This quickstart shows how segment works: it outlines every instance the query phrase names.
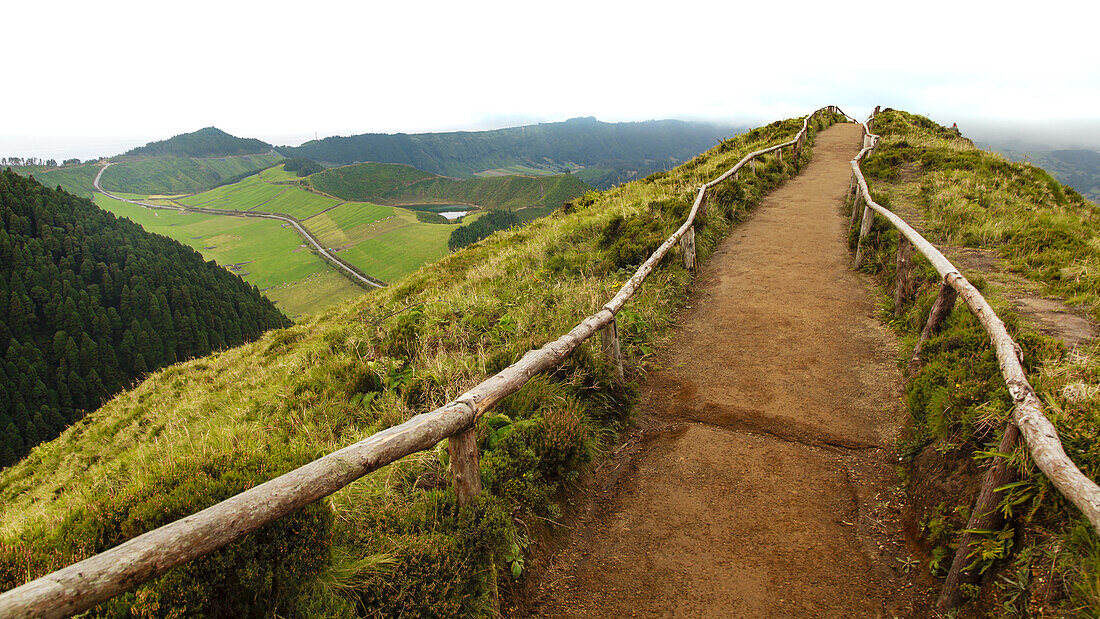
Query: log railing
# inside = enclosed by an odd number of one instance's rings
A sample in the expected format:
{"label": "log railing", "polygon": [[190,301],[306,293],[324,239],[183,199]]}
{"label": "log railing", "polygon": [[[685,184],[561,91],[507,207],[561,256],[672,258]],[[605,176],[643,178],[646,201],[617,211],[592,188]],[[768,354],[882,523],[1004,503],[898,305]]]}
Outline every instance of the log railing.
{"label": "log railing", "polygon": [[[859,206],[864,205],[855,257],[856,269],[862,264],[866,240],[875,214],[882,216],[899,231],[898,258],[899,271],[896,281],[895,298],[903,298],[911,284],[911,252],[913,247],[929,260],[942,278],[939,293],[915,349],[909,365],[911,371],[921,364],[921,348],[950,311],[957,297],[961,297],[985,329],[995,350],[1001,372],[1014,403],[1010,420],[998,448],[999,455],[1013,450],[1019,436],[1023,437],[1032,460],[1057,489],[1082,512],[1096,530],[1100,533],[1100,487],[1081,472],[1065,453],[1054,425],[1044,416],[1042,404],[1028,380],[1022,365],[1022,351],[981,293],[971,284],[945,256],[902,219],[873,200],[859,164],[876,147],[879,136],[873,133],[873,115],[863,125],[864,147],[851,162],[852,172],[851,193],[855,193],[851,223],[853,228],[859,216]],[[960,583],[977,575],[964,573],[971,556],[970,545],[975,532],[993,529],[998,526],[1000,494],[1014,473],[1004,458],[997,455],[987,470],[967,527],[960,536],[958,549],[937,603],[937,610],[942,613],[958,605],[960,598]]]}
{"label": "log railing", "polygon": [[109,550],[0,594],[0,617],[62,617],[79,613],[156,577],[177,566],[222,547],[291,512],[331,494],[376,469],[447,439],[459,503],[464,505],[481,491],[475,428],[478,419],[507,396],[519,390],[530,378],[559,366],[571,352],[596,333],[601,333],[602,348],[621,376],[620,348],[615,316],[674,245],[680,242],[686,267],[695,269],[694,221],[698,213],[705,213],[708,189],[737,174],[748,163],[755,174],[755,159],[771,153],[782,161],[784,148],[791,150],[791,160],[797,162],[807,140],[809,124],[816,116],[837,113],[836,106],[827,106],[806,117],[795,139],[750,153],[724,174],[700,187],[686,220],[646,261],[601,310],[585,318],[569,332],[541,348],[527,352],[519,361],[479,384],[450,403],[371,436],[196,513],[133,538]]}

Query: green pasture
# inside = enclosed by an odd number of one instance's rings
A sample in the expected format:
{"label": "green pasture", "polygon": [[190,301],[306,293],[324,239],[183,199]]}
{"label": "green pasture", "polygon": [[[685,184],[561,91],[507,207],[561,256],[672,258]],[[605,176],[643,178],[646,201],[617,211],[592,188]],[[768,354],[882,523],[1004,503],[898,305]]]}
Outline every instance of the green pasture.
{"label": "green pasture", "polygon": [[[248,210],[259,207],[290,188],[286,186],[276,185],[265,182],[258,175],[249,177],[237,183],[220,187],[204,192],[178,199],[179,203],[189,206],[233,210]],[[257,210],[267,211],[266,207]]]}
{"label": "green pasture", "polygon": [[[101,208],[136,222],[148,231],[170,237],[199,251],[206,259],[215,261],[261,289],[289,316],[318,312],[362,292],[361,288],[333,270],[327,261],[306,248],[297,232],[277,221],[269,220],[172,211],[158,211],[97,195],[96,202]],[[320,277],[330,273],[338,279]],[[324,280],[324,286],[318,286],[317,279]]]}
{"label": "green pasture", "polygon": [[415,212],[404,209],[363,203],[346,203],[303,223],[325,246],[338,249],[338,256],[365,272],[389,283],[427,263],[437,260],[448,254],[447,241],[456,226],[449,224],[430,224],[417,221]]}

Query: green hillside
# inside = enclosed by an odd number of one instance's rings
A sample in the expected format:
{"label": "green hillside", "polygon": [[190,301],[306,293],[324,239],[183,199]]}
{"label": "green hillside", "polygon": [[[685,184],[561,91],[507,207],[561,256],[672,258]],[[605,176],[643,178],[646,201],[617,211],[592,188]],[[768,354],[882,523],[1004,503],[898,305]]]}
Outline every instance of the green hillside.
{"label": "green hillside", "polygon": [[142,157],[153,157],[162,156],[204,158],[263,154],[271,151],[272,145],[257,139],[235,137],[215,127],[207,127],[190,133],[180,134],[165,140],[151,142],[126,152],[123,156]]}
{"label": "green hillside", "polygon": [[139,227],[99,210],[92,202],[47,188],[8,170],[0,173],[0,300],[0,409],[0,467],[10,465],[39,442],[50,440],[105,399],[148,372],[173,363],[257,338],[265,330],[290,324],[254,287],[202,260],[197,253],[164,237],[148,234]]}
{"label": "green hillside", "polygon": [[[1062,341],[1040,331],[1041,316],[1029,310],[1024,300],[1041,297],[1045,303],[1062,303],[1100,320],[1100,213],[1095,206],[1036,166],[1010,162],[1001,156],[975,148],[970,141],[922,116],[887,109],[873,123],[882,140],[863,168],[876,201],[902,215],[938,246],[986,296],[1023,350],[1024,364],[1069,457],[1093,480],[1100,478],[1100,393],[1095,389],[1100,372],[1100,350],[1095,340],[1081,342],[1072,352]],[[908,381],[905,396],[913,426],[901,445],[903,479],[913,504],[913,522],[927,549],[919,568],[942,578],[951,564],[957,532],[966,527],[970,506],[977,489],[979,468],[996,450],[1012,402],[985,331],[960,301],[943,329],[921,351],[926,364]],[[1008,458],[1020,479],[1006,491],[999,510],[1009,518],[1000,530],[979,532],[972,558],[985,577],[959,616],[1093,616],[1100,607],[1100,538],[1076,508],[1069,504],[1039,471],[1021,445]],[[937,294],[939,277],[922,258],[917,258],[920,287],[915,300],[895,309],[893,290],[897,233],[879,218],[871,232],[866,270],[880,275],[885,286],[882,308],[907,345],[900,356],[907,360]]]}
{"label": "green hillside", "polygon": [[[683,221],[698,187],[753,150],[792,138],[802,125],[798,119],[771,124],[725,142],[675,170],[575,200],[552,215],[490,237],[423,268],[392,285],[245,346],[160,371],[0,475],[0,589],[106,547],[434,407],[570,328],[614,294],[628,272]],[[492,563],[504,596],[523,572],[525,551],[542,531],[552,531],[578,475],[611,444],[628,418],[638,375],[664,337],[693,280],[681,261],[669,256],[618,318],[630,383],[620,383],[595,344],[580,347],[558,371],[538,378],[504,401],[478,432],[487,497],[467,509],[457,509],[444,447],[414,455],[203,560],[180,569],[111,602],[96,612],[140,615],[178,609],[187,614],[311,616],[488,616]],[[752,176],[721,186],[698,223],[696,241],[703,260],[758,199],[792,172],[791,163],[768,158]],[[353,217],[369,226],[389,222],[384,207],[359,206]],[[325,215],[339,219],[341,206]]]}
{"label": "green hillside", "polygon": [[102,186],[108,191],[147,195],[154,194],[177,194],[201,191],[223,184],[234,182],[244,176],[275,164],[282,160],[282,156],[271,154],[227,157],[197,158],[174,156],[165,156],[143,159],[123,159],[108,168],[101,179]]}
{"label": "green hillside", "polygon": [[716,140],[741,132],[743,128],[670,120],[623,123],[604,123],[592,118],[576,118],[567,121],[494,130],[415,134],[367,134],[310,141],[298,147],[279,147],[277,151],[289,157],[302,157],[333,165],[373,162],[403,164],[445,176],[464,177],[517,169],[529,169],[558,173],[582,169],[581,178],[594,186],[605,188],[671,167],[712,146]]}
{"label": "green hillside", "polygon": [[318,190],[344,199],[392,205],[447,204],[465,204],[485,208],[514,209],[535,206],[557,207],[592,188],[572,175],[536,176],[500,176],[466,179],[446,178],[407,166],[395,164],[365,163],[331,169],[309,176],[309,183]]}
{"label": "green hillside", "polygon": [[94,189],[93,182],[100,169],[100,165],[96,161],[78,165],[50,168],[35,166],[12,168],[13,171],[23,176],[32,176],[43,185],[52,188],[60,187],[64,190],[74,195],[90,199],[94,196]]}
{"label": "green hillside", "polygon": [[1100,204],[1100,152],[1084,149],[1039,151],[1035,150],[1021,151],[1005,149],[1005,154],[1013,160],[1020,162],[1026,161],[1047,170],[1061,182],[1071,187],[1094,203]]}

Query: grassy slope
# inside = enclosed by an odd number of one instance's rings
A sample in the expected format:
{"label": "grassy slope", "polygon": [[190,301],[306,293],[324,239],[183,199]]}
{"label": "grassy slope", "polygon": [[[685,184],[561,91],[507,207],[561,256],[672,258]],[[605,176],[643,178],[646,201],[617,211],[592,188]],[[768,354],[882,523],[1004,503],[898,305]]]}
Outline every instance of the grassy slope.
{"label": "grassy slope", "polygon": [[96,163],[86,163],[78,166],[69,166],[54,168],[48,168],[35,166],[12,168],[17,173],[24,176],[32,175],[41,183],[49,187],[55,187],[59,186],[66,191],[75,195],[91,199],[94,193],[93,182],[101,167]]}
{"label": "grassy slope", "polygon": [[[135,221],[148,231],[168,236],[201,252],[204,257],[223,266],[241,264],[231,270],[257,286],[289,316],[293,317],[308,312],[316,312],[361,294],[362,289],[348,281],[313,252],[300,248],[303,242],[297,233],[276,221],[167,211],[155,211],[96,194],[96,203],[102,208]],[[321,288],[330,293],[322,298],[317,297]]]}
{"label": "grassy slope", "polygon": [[[259,342],[158,372],[0,475],[0,557],[21,556],[17,577],[49,569],[73,555],[62,519],[153,485],[174,462],[200,462],[222,455],[265,453],[302,461],[342,446],[443,403],[532,348],[563,333],[611,296],[632,268],[680,224],[700,183],[717,175],[749,151],[793,137],[801,122],[792,119],[733,138],[676,170],[574,201],[568,211],[495,235],[420,270],[391,287],[266,336]],[[528,536],[557,517],[559,494],[626,422],[632,386],[617,383],[595,344],[582,346],[555,374],[536,378],[481,425],[482,475],[490,495],[472,509],[458,512],[447,480],[445,449],[439,448],[419,454],[357,482],[322,504],[334,513],[330,555],[304,600],[285,602],[309,615],[351,616],[356,605],[374,612],[429,616],[487,614],[487,557],[518,574]],[[655,271],[641,293],[618,316],[628,374],[632,381],[665,334],[692,278],[673,254]],[[767,188],[780,184],[791,168],[770,161],[759,167],[761,176],[723,185],[698,225],[697,243],[703,259]],[[501,574],[505,591],[513,577]]]}
{"label": "grassy slope", "polygon": [[309,177],[310,183],[320,191],[346,199],[393,205],[420,204],[469,204],[489,208],[513,209],[534,206],[557,206],[584,193],[589,187],[572,175],[562,175],[535,177],[527,176],[498,176],[460,180],[442,177],[401,165],[395,164],[365,163],[327,170]]}
{"label": "grassy slope", "polygon": [[[952,256],[960,246],[991,251],[1017,276],[1035,283],[1045,294],[1081,307],[1100,318],[1100,212],[1072,190],[1058,184],[1043,170],[975,149],[968,141],[920,116],[889,110],[876,119],[876,131],[883,136],[877,151],[863,166],[877,201],[920,223],[926,236]],[[931,551],[923,567],[941,575],[950,563],[955,532],[964,525],[971,496],[954,491],[937,496],[929,493],[925,469],[931,465],[934,478],[966,468],[966,461],[996,447],[1011,402],[984,332],[966,309],[956,309],[943,332],[928,343],[923,369],[909,381],[906,396],[915,427],[903,447],[918,512],[916,517]],[[994,566],[979,597],[965,612],[983,616],[985,612],[1014,616],[1025,611],[1063,614],[1078,608],[1100,610],[1100,538],[1037,470],[1021,448],[1012,456],[1024,482],[1010,491],[1002,507],[1013,515],[1003,531],[983,536],[979,565],[989,565],[997,557],[1009,557]],[[964,274],[983,290],[1024,349],[1028,372],[1069,455],[1093,479],[1100,478],[1100,365],[1097,343],[1085,345],[1068,354],[1061,343],[1037,334],[1004,298],[1012,292],[988,283],[981,271],[963,268]],[[895,325],[911,347],[936,294],[935,272],[921,259],[923,283],[916,302],[903,308]],[[876,222],[871,243],[874,259],[868,269],[882,274],[887,285],[891,284],[896,233],[882,222]],[[883,306],[893,310],[892,292],[887,294]]]}
{"label": "grassy slope", "polygon": [[230,157],[202,158],[174,157],[159,157],[143,159],[125,158],[105,171],[100,183],[106,190],[114,192],[120,191],[143,194],[172,194],[202,191],[213,187],[226,180],[247,172],[268,167],[283,159],[281,155],[269,155],[265,154]]}

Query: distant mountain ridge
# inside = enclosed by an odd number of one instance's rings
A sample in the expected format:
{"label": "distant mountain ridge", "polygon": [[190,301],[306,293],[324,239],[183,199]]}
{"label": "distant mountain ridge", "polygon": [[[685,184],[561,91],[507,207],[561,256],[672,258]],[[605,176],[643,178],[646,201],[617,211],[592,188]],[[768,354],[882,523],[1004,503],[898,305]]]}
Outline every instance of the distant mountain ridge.
{"label": "distant mountain ridge", "polygon": [[177,135],[165,140],[150,142],[143,146],[129,150],[122,156],[157,156],[202,157],[223,157],[269,153],[272,149],[272,145],[257,139],[236,137],[212,126],[192,132]]}
{"label": "distant mountain ridge", "polygon": [[329,169],[308,177],[310,184],[318,190],[343,199],[395,206],[426,204],[467,204],[508,210],[534,206],[556,207],[583,194],[592,188],[573,175],[565,174],[546,176],[502,176],[483,178],[454,179],[427,172],[403,164],[364,163]]}
{"label": "distant mountain ridge", "polygon": [[388,134],[372,133],[310,141],[297,147],[278,146],[277,152],[288,157],[302,157],[330,165],[344,165],[364,162],[399,163],[444,176],[471,177],[480,172],[520,165],[550,172],[562,172],[584,168],[577,173],[580,179],[598,187],[606,187],[677,165],[715,144],[718,140],[740,132],[737,127],[673,120],[615,123],[601,122],[591,116],[559,122],[492,130],[410,134]]}

